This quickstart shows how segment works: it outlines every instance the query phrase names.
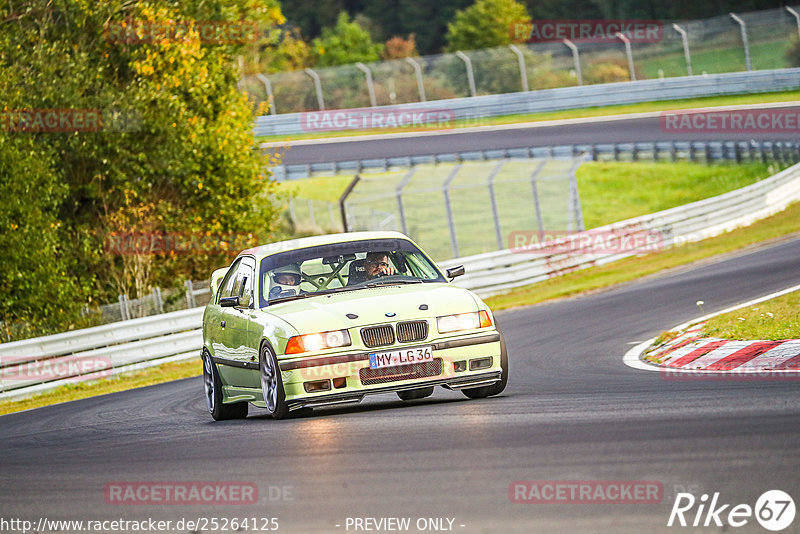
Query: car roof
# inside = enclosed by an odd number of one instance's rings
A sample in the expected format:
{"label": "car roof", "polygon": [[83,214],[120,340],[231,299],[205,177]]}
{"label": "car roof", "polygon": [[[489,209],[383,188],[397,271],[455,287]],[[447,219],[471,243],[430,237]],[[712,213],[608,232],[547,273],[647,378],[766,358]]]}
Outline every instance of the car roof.
{"label": "car roof", "polygon": [[259,259],[268,256],[278,253],[315,246],[348,242],[355,241],[377,239],[402,239],[410,241],[409,237],[399,232],[393,231],[364,231],[360,232],[339,233],[306,237],[271,243],[244,250],[238,255],[252,255]]}

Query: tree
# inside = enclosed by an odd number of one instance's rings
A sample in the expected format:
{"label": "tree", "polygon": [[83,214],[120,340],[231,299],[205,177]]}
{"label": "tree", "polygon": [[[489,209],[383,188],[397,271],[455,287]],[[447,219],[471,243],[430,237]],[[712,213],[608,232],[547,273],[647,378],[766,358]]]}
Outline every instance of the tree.
{"label": "tree", "polygon": [[412,34],[406,39],[399,36],[395,36],[386,41],[383,53],[383,58],[387,60],[396,59],[400,59],[408,57],[413,57],[418,55],[416,48],[415,35]]}
{"label": "tree", "polygon": [[382,46],[373,42],[368,32],[362,28],[355,22],[351,22],[347,13],[343,11],[339,15],[336,26],[324,28],[319,38],[314,39],[313,47],[317,57],[317,66],[328,66],[377,61],[380,57]]}
{"label": "tree", "polygon": [[[115,299],[119,290],[138,297],[152,285],[180,285],[181,280],[206,278],[212,268],[229,263],[230,254],[217,248],[161,256],[146,268],[126,272],[129,261],[103,247],[111,232],[124,228],[180,234],[247,234],[264,241],[277,215],[269,197],[273,187],[252,137],[253,112],[245,96],[236,90],[239,74],[235,59],[244,46],[233,38],[228,41],[200,36],[199,20],[224,29],[245,20],[266,28],[280,21],[280,8],[275,0],[194,1],[175,3],[164,0],[136,3],[121,0],[30,0],[21,7],[7,2],[0,5],[0,96],[7,118],[22,110],[86,110],[99,116],[98,128],[27,131],[0,126],[0,186],[2,198],[19,197],[19,207],[0,210],[0,245],[16,242],[13,253],[0,255],[0,272],[16,273],[25,268],[36,283],[11,283],[0,306],[0,314],[6,322],[37,321],[43,324],[60,316],[55,309],[74,309],[76,304]],[[148,37],[147,27],[189,29],[164,39]],[[140,28],[128,40],[110,37],[112,32],[132,23]]]}
{"label": "tree", "polygon": [[514,0],[477,0],[472,6],[457,12],[454,21],[448,25],[447,40],[447,51],[468,50],[494,47],[510,44],[512,40],[511,29],[513,24],[530,19],[525,6]]}

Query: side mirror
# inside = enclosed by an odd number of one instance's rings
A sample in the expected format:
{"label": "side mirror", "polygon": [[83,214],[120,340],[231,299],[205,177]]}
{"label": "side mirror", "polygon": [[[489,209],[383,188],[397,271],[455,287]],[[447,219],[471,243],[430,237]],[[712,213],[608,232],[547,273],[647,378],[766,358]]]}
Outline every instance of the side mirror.
{"label": "side mirror", "polygon": [[225,307],[235,307],[239,306],[239,296],[234,296],[232,297],[222,297],[220,300],[220,306],[224,308]]}
{"label": "side mirror", "polygon": [[243,295],[238,298],[238,306],[244,308],[249,308],[251,304],[252,297],[252,293],[250,292],[245,292]]}
{"label": "side mirror", "polygon": [[447,277],[452,280],[454,278],[465,274],[465,269],[463,265],[458,266],[447,269],[446,274]]}

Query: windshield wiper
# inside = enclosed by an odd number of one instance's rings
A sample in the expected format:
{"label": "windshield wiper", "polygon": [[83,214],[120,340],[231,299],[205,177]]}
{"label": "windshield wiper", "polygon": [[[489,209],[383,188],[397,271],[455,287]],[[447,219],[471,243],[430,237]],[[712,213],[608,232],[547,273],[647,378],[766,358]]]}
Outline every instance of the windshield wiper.
{"label": "windshield wiper", "polygon": [[406,279],[404,280],[394,280],[378,281],[367,283],[365,287],[375,287],[387,285],[412,284],[423,283],[423,280],[419,279]]}

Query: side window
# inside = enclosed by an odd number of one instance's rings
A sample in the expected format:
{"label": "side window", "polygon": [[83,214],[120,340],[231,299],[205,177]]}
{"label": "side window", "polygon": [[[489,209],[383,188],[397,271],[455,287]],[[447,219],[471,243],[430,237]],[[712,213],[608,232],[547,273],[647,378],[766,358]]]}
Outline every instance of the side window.
{"label": "side window", "polygon": [[234,296],[234,287],[237,277],[237,272],[241,264],[241,259],[238,259],[230,268],[222,281],[220,285],[219,298]]}

